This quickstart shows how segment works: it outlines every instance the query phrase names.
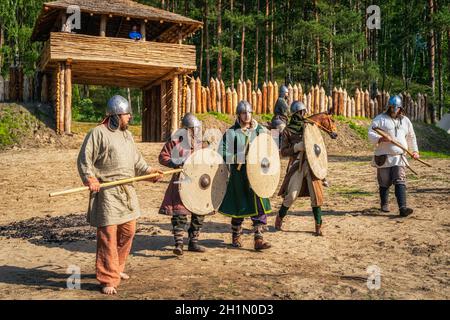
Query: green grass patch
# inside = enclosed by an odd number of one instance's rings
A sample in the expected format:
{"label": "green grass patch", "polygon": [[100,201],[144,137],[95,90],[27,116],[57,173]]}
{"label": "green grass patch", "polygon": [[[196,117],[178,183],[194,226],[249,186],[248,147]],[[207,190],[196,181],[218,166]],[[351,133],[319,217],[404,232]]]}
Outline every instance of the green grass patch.
{"label": "green grass patch", "polygon": [[224,122],[228,124],[233,124],[233,119],[230,119],[229,115],[227,114],[217,112],[213,111],[211,111],[207,113],[196,114],[196,116],[200,121],[204,121],[207,120],[207,116],[209,115],[220,121]]}
{"label": "green grass patch", "polygon": [[29,114],[27,112],[15,110],[9,106],[4,108],[0,109],[0,149],[14,145],[20,143],[22,139],[32,134],[33,130],[37,125],[37,119],[33,117]]}
{"label": "green grass patch", "polygon": [[346,123],[349,127],[351,129],[361,138],[365,140],[368,140],[368,128],[365,127],[358,124],[351,120],[363,120],[367,121],[368,119],[360,117],[355,117],[350,119],[340,115],[338,116],[333,116],[333,119],[340,122]]}
{"label": "green grass patch", "polygon": [[446,159],[450,158],[450,153],[446,153],[429,151],[421,151],[420,154],[421,157],[426,159],[427,158],[431,158]]}
{"label": "green grass patch", "polygon": [[259,115],[258,115],[263,122],[267,122],[272,120],[273,116],[273,114],[261,114]]}

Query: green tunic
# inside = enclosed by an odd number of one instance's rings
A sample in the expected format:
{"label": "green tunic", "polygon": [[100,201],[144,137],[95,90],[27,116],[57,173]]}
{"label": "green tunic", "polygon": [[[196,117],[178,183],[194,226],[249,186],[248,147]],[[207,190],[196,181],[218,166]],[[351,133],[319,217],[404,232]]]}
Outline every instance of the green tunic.
{"label": "green tunic", "polygon": [[[230,175],[226,193],[224,200],[218,211],[224,215],[236,218],[242,218],[256,216],[260,214],[266,214],[272,211],[269,199],[257,196],[251,188],[247,175],[245,163],[241,166],[241,170],[238,170],[238,163],[245,159],[245,151],[248,140],[252,141],[256,136],[266,130],[254,120],[252,120],[252,129],[243,132],[240,125],[237,121],[227,132],[223,137],[223,150],[224,160],[229,164],[231,159],[230,170]],[[265,212],[258,212],[258,207],[257,202],[260,202],[260,207]],[[234,141],[234,151],[232,145],[230,141]]]}

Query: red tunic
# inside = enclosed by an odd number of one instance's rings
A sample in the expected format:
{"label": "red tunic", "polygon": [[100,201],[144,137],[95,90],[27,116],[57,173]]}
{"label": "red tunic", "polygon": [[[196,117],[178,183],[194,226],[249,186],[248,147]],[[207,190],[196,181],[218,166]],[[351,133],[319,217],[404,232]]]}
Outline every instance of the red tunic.
{"label": "red tunic", "polygon": [[[174,183],[180,180],[180,174],[178,173],[173,175],[165,194],[164,199],[159,210],[159,214],[172,215],[186,215],[193,213],[184,206],[180,197],[179,189],[179,185]],[[172,160],[172,155],[177,156],[181,158],[186,156],[186,150],[183,150],[181,145],[182,139],[180,136],[180,139],[175,141],[170,140],[165,144],[160,153],[159,158],[159,163],[170,168],[177,168],[177,165]],[[197,149],[202,148],[201,143]],[[195,149],[191,149],[191,153],[192,151]]]}

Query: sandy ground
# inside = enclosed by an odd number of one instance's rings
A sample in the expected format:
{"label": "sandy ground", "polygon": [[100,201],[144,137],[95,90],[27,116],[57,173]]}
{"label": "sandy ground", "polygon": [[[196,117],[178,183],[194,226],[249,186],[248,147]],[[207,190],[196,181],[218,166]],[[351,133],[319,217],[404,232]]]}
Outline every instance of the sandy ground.
{"label": "sandy ground", "polygon": [[[172,237],[169,217],[158,215],[157,211],[167,184],[167,179],[159,184],[141,183],[137,186],[143,213],[127,268],[132,278],[120,285],[118,299],[444,299],[450,299],[449,252],[450,212],[450,160],[431,159],[434,169],[415,164],[420,177],[409,176],[409,203],[415,210],[415,214],[407,219],[398,218],[393,192],[391,199],[392,213],[379,213],[374,170],[369,164],[370,153],[350,156],[330,155],[329,178],[331,185],[326,191],[326,204],[324,208],[324,237],[313,237],[314,222],[307,199],[298,200],[287,219],[284,232],[274,232],[274,214],[269,219],[269,229],[264,237],[274,245],[269,251],[254,252],[250,221],[246,221],[246,229],[243,249],[234,249],[229,246],[231,236],[229,219],[219,215],[209,217],[201,235],[201,244],[207,247],[207,254],[186,253],[182,258],[172,255]],[[49,147],[40,149],[14,150],[0,153],[0,246],[0,299],[113,299],[99,294],[94,272],[95,248],[95,230],[86,225],[84,215],[87,205],[87,195],[81,194],[49,199],[48,192],[79,186],[76,164],[77,149],[60,150]],[[81,273],[81,290],[70,290],[66,288],[67,268],[72,265],[80,267]],[[151,164],[157,165],[157,156],[162,145],[138,143],[139,148]],[[381,289],[369,290],[367,283],[369,266],[377,266],[381,271]],[[275,210],[280,207],[280,198],[272,197],[272,205]]]}

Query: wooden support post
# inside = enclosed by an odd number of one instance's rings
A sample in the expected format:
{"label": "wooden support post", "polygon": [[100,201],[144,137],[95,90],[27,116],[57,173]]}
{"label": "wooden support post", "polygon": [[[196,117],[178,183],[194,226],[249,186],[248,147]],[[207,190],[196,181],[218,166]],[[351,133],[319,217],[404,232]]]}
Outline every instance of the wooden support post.
{"label": "wooden support post", "polygon": [[106,37],[107,20],[107,16],[105,15],[101,15],[100,28],[100,36],[102,37]]}
{"label": "wooden support post", "polygon": [[365,110],[365,114],[364,116],[369,118],[370,116],[370,95],[368,90],[366,88],[366,91],[364,93],[364,100]]}
{"label": "wooden support post", "polygon": [[361,116],[361,98],[359,89],[357,87],[355,94],[355,112],[357,117]]}
{"label": "wooden support post", "polygon": [[279,86],[277,82],[275,81],[273,85],[273,93],[274,91],[273,98],[273,106],[275,106],[278,99],[279,91]]}
{"label": "wooden support post", "polygon": [[272,114],[274,110],[274,106],[273,102],[274,98],[273,85],[271,81],[270,80],[267,87],[268,93],[268,113]]}
{"label": "wooden support post", "polygon": [[220,80],[220,88],[222,100],[221,101],[221,110],[225,110],[226,108],[226,92],[225,85],[223,81],[224,80]]}
{"label": "wooden support post", "polygon": [[353,97],[351,100],[351,117],[355,117],[356,115],[356,111],[355,100]]}
{"label": "wooden support post", "polygon": [[191,108],[192,103],[191,90],[189,86],[187,86],[186,91],[186,113],[193,112],[191,113],[195,113],[195,109],[194,112]]}
{"label": "wooden support post", "polygon": [[[294,100],[294,95],[293,88],[291,84],[290,84],[287,86],[288,90],[288,106],[290,106]],[[277,92],[277,97],[279,94],[279,92]]]}
{"label": "wooden support post", "polygon": [[[161,86],[161,119],[160,126],[161,136],[162,140],[166,140],[168,135],[167,129],[167,113],[168,109],[167,102],[167,81],[162,81]],[[144,106],[146,106],[147,107],[148,106],[144,104]],[[144,128],[144,123],[143,126]]]}
{"label": "wooden support post", "polygon": [[343,102],[344,104],[343,97],[343,92],[341,87],[340,87],[337,92],[337,102],[338,100],[337,106],[335,112],[336,115],[342,115],[343,107]]}
{"label": "wooden support post", "polygon": [[221,86],[220,82],[216,77],[215,82],[216,91],[217,103],[217,112],[221,113],[225,113],[225,111],[222,107],[222,99],[226,98],[224,97],[222,97]]}
{"label": "wooden support post", "polygon": [[348,94],[346,90],[344,88],[343,93],[343,111],[342,115],[345,117],[349,116],[348,115]]}
{"label": "wooden support post", "polygon": [[317,113],[315,109],[315,101],[314,103],[315,97],[315,93],[314,91],[315,89],[313,85],[310,89],[309,93],[310,95],[310,106],[311,114],[315,114]]}
{"label": "wooden support post", "polygon": [[234,113],[235,109],[236,108],[239,101],[238,100],[238,95],[236,89],[233,88],[233,92],[232,109],[232,113]]}
{"label": "wooden support post", "polygon": [[263,111],[263,102],[262,93],[260,89],[258,87],[257,96],[257,114],[261,114],[263,113],[262,109]]}
{"label": "wooden support post", "polygon": [[332,114],[337,114],[339,105],[338,106],[339,100],[338,95],[338,91],[336,87],[334,87],[332,93],[332,102],[333,100],[332,107]]}
{"label": "wooden support post", "polygon": [[228,114],[232,114],[232,93],[229,87],[226,92],[226,113]]}
{"label": "wooden support post", "polygon": [[293,90],[293,101],[298,101],[299,99],[299,93],[298,86],[295,84],[294,83]]}
{"label": "wooden support post", "polygon": [[318,85],[316,85],[316,87],[314,89],[314,105],[315,113],[319,113],[320,111],[320,89]]}
{"label": "wooden support post", "polygon": [[326,110],[326,100],[325,102],[326,96],[325,90],[322,86],[320,89],[319,96],[319,104],[320,112],[325,112]]}
{"label": "wooden support post", "polygon": [[247,87],[246,90],[247,88],[247,101],[250,103],[252,103],[252,84],[251,80],[248,79],[246,83]]}
{"label": "wooden support post", "polygon": [[242,100],[247,101],[247,87],[245,82],[243,82],[242,85],[242,95],[241,102]]}
{"label": "wooden support post", "polygon": [[251,103],[254,111],[255,113],[257,109],[257,95],[255,91],[253,89],[252,92],[252,98],[251,102],[252,101]]}
{"label": "wooden support post", "polygon": [[191,100],[191,109],[193,113],[198,113],[197,105],[196,100],[197,102],[196,95],[196,80],[192,77],[190,82]]}
{"label": "wooden support post", "polygon": [[352,116],[352,104],[350,96],[349,97],[347,93],[347,99],[346,112],[346,116],[347,118],[351,118]]}
{"label": "wooden support post", "polygon": [[174,76],[172,80],[172,100],[171,121],[171,132],[175,132],[179,127],[178,110],[178,76]]}
{"label": "wooden support post", "polygon": [[206,87],[206,103],[207,111],[209,112],[214,110],[212,110],[211,101],[211,95],[210,88],[208,87]]}
{"label": "wooden support post", "polygon": [[370,107],[370,112],[369,114],[370,118],[373,118],[375,113],[375,103],[373,99],[370,99],[369,105]]}
{"label": "wooden support post", "polygon": [[328,99],[327,112],[329,112],[329,113],[333,111],[333,98],[332,96],[328,96],[327,99]]}
{"label": "wooden support post", "polygon": [[381,92],[377,90],[376,98],[378,107],[376,111],[376,115],[377,115],[383,112],[383,98]]}
{"label": "wooden support post", "polygon": [[217,112],[217,94],[216,81],[212,78],[210,79],[210,83],[211,105],[212,111]]}
{"label": "wooden support post", "polygon": [[202,109],[203,113],[207,113],[208,112],[207,105],[207,97],[206,90],[202,85],[201,88],[201,94],[202,100],[201,98],[202,104]]}
{"label": "wooden support post", "polygon": [[203,113],[204,109],[202,103],[202,87],[201,82],[199,77],[197,77],[195,85],[196,95],[196,99],[197,113]]}
{"label": "wooden support post", "polygon": [[65,11],[61,11],[60,15],[61,23],[61,32],[65,32],[69,31],[67,29],[67,15]]}
{"label": "wooden support post", "polygon": [[72,110],[72,63],[70,60],[66,62],[65,67],[65,100],[64,105],[65,109],[64,118],[64,132],[67,134],[71,134],[71,130]]}
{"label": "wooden support post", "polygon": [[265,114],[266,114],[268,109],[267,108],[267,85],[265,81],[263,84],[262,98],[263,102],[262,107],[262,113]]}
{"label": "wooden support post", "polygon": [[141,41],[146,41],[146,23],[143,19],[143,21],[141,21],[140,28],[141,37]]}
{"label": "wooden support post", "polygon": [[423,117],[422,100],[422,96],[419,92],[417,95],[418,112],[418,115],[419,121],[423,121]]}
{"label": "wooden support post", "polygon": [[312,103],[312,94],[310,90],[307,95],[306,93],[306,101],[305,99],[306,103],[307,112],[310,116],[311,115],[313,114]]}
{"label": "wooden support post", "polygon": [[60,81],[60,90],[59,94],[60,94],[59,100],[60,98],[59,113],[59,125],[58,132],[59,134],[63,134],[65,130],[64,129],[65,121],[64,123],[65,117],[65,101],[66,103],[65,96],[66,89],[65,82],[65,73],[66,69],[65,66],[65,62],[60,62],[61,69],[59,81]]}
{"label": "wooden support post", "polygon": [[237,90],[238,100],[239,102],[242,101],[243,92],[242,83],[240,79],[239,78],[237,86]]}

